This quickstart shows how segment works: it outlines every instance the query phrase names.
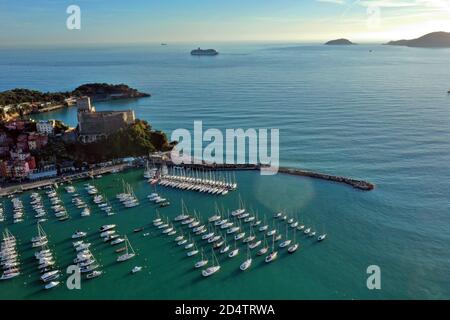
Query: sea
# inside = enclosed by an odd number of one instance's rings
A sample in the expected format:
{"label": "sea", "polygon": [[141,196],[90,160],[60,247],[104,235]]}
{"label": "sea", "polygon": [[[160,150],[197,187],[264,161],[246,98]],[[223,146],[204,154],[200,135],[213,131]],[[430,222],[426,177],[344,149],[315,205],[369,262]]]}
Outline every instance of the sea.
{"label": "sea", "polygon": [[[376,185],[369,193],[342,184],[282,174],[263,176],[256,172],[235,172],[238,189],[225,196],[215,196],[160,187],[156,190],[170,200],[171,206],[158,210],[166,220],[180,214],[182,199],[190,213],[195,212],[205,220],[219,209],[225,214],[237,208],[241,199],[247,209],[277,228],[285,238],[287,223],[273,219],[274,212],[280,211],[321,233],[327,233],[326,241],[320,242],[297,231],[295,237],[301,248],[291,256],[275,242],[274,249],[279,251],[279,258],[270,264],[252,251],[253,265],[243,273],[238,267],[246,258],[246,245],[238,241],[239,255],[231,259],[216,252],[222,270],[207,279],[193,266],[200,256],[187,257],[185,249],[151,225],[158,208],[145,199],[155,189],[143,179],[143,169],[131,170],[88,181],[73,182],[76,189],[92,208],[92,216],[82,218],[62,185],[58,190],[72,218],[62,223],[49,213],[48,221],[42,224],[62,274],[60,286],[49,290],[43,289],[30,239],[37,234],[36,221],[29,206],[29,192],[19,195],[26,206],[24,223],[12,224],[11,199],[2,198],[7,218],[0,226],[2,230],[7,227],[18,239],[22,273],[17,279],[0,281],[0,299],[450,299],[450,117],[450,50],[397,47],[379,45],[333,46],[298,43],[202,43],[221,52],[215,57],[194,57],[188,53],[199,44],[189,44],[21,48],[0,49],[0,91],[18,87],[46,91],[70,91],[82,84],[92,82],[123,83],[153,96],[147,98],[94,103],[97,110],[134,109],[137,117],[148,121],[154,129],[163,130],[169,136],[177,128],[193,129],[194,121],[202,121],[204,129],[275,128],[280,132],[280,165],[368,180]],[[100,278],[81,281],[81,289],[68,290],[66,270],[75,257],[71,236],[76,229],[86,231],[94,254],[103,273]],[[128,261],[117,264],[115,248],[99,239],[98,227],[115,223],[117,232],[127,236],[138,256]],[[94,184],[109,199],[117,214],[109,217],[95,207],[83,187],[88,182]],[[122,181],[129,183],[140,200],[140,206],[126,210],[114,196],[122,190]],[[67,108],[48,113],[34,115],[34,119],[58,119],[76,127],[76,108]],[[211,247],[195,237],[198,249],[211,261]],[[133,275],[130,271],[135,266],[143,266],[142,271]],[[145,227],[141,233],[132,232],[136,227]],[[288,228],[288,237],[294,239],[293,230]],[[182,226],[174,223],[179,234]],[[263,233],[255,232],[260,240]]]}

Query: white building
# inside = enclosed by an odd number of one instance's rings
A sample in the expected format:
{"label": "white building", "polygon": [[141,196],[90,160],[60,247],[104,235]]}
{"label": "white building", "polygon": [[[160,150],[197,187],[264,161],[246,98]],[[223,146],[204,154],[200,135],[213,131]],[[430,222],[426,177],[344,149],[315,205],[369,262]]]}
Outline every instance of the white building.
{"label": "white building", "polygon": [[55,121],[54,120],[42,121],[44,120],[37,122],[36,125],[37,130],[39,133],[43,133],[47,135],[53,134],[55,123]]}

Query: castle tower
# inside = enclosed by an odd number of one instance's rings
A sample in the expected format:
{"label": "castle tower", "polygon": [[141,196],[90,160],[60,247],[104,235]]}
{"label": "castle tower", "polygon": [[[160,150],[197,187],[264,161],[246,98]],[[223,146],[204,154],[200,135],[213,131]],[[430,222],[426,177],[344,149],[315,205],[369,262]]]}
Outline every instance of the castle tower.
{"label": "castle tower", "polygon": [[79,112],[95,112],[95,109],[91,104],[90,98],[86,96],[80,98],[78,98],[76,103],[78,111]]}

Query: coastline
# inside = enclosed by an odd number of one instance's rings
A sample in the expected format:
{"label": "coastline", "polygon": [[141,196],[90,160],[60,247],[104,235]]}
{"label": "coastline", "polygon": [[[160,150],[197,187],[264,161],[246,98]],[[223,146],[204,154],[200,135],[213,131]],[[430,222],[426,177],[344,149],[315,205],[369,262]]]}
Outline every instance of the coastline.
{"label": "coastline", "polygon": [[[142,165],[116,164],[116,165],[94,169],[70,175],[51,178],[33,182],[21,183],[0,188],[0,196],[7,196],[14,193],[27,191],[56,183],[60,183],[89,178],[97,175],[121,171],[131,168],[143,167]],[[375,185],[367,181],[355,179],[347,177],[332,175],[306,170],[285,167],[280,167],[278,172],[284,174],[299,176],[345,184],[361,191],[370,191],[374,189]],[[170,161],[164,163],[169,166],[175,166],[189,168],[223,171],[261,170],[262,166],[258,164],[185,164],[177,165]]]}

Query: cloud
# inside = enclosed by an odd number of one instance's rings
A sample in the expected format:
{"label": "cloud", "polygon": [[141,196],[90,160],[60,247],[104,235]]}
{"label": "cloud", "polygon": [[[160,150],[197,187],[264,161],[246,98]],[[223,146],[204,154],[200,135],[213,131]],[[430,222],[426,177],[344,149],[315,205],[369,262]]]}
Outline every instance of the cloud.
{"label": "cloud", "polygon": [[437,8],[442,9],[442,8],[446,9],[450,7],[448,0],[357,0],[352,3],[355,4],[357,3],[365,7],[372,6],[383,8],[404,8],[408,7],[429,8]]}
{"label": "cloud", "polygon": [[343,5],[345,4],[345,0],[315,0],[318,2],[329,3],[334,4]]}

